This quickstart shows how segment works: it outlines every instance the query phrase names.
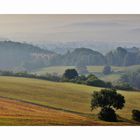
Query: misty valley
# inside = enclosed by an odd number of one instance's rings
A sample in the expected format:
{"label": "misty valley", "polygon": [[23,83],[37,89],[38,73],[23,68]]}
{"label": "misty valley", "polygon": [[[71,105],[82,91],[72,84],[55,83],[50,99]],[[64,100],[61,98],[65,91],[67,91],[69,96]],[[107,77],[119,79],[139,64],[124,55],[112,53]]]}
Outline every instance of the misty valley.
{"label": "misty valley", "polygon": [[[136,47],[126,48],[121,47],[117,47],[116,49],[110,51],[104,55],[101,53],[88,48],[76,48],[72,51],[68,50],[66,53],[62,54],[44,49],[41,48],[31,44],[17,42],[9,41],[0,41],[0,65],[1,75],[5,72],[15,72],[13,73],[25,72],[30,74],[32,74],[30,73],[46,77],[48,73],[49,75],[61,77],[65,70],[69,68],[74,68],[78,71],[79,75],[87,75],[92,74],[99,78],[108,82],[112,82],[117,87],[124,83],[127,84],[132,87],[138,89],[140,88],[140,73],[139,75],[140,67],[140,49]],[[103,70],[106,66],[110,67],[108,73],[104,73]],[[53,70],[49,71],[47,71],[51,68]]]}
{"label": "misty valley", "polygon": [[139,38],[140,34],[140,20],[139,15],[0,15],[0,25],[1,29],[0,36],[0,126],[85,126],[140,126],[140,42]]}

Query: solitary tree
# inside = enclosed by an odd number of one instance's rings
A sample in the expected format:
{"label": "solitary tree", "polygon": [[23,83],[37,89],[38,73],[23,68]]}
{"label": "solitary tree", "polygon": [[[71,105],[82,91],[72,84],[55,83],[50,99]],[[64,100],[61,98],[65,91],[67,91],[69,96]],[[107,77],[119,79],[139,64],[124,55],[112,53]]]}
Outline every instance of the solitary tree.
{"label": "solitary tree", "polygon": [[65,70],[65,73],[63,75],[64,78],[69,79],[73,79],[79,76],[78,75],[78,74],[76,70],[74,69],[69,69]]}
{"label": "solitary tree", "polygon": [[124,96],[120,95],[122,94],[117,93],[115,89],[102,89],[102,90],[98,92],[96,91],[93,93],[91,101],[91,110],[98,108],[98,107],[102,109],[101,110],[98,115],[98,119],[99,118],[106,121],[117,121],[117,119],[116,115],[115,110],[120,109],[122,109],[124,106],[125,101]]}
{"label": "solitary tree", "polygon": [[111,73],[111,67],[109,66],[105,66],[103,70],[103,74],[105,74],[106,75]]}

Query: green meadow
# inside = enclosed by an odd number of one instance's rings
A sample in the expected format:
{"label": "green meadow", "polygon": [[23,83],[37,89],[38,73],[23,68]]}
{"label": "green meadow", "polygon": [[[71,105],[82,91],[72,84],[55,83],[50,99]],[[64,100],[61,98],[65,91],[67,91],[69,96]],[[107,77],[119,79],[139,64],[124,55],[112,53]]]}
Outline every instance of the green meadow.
{"label": "green meadow", "polygon": [[[140,107],[140,92],[134,91],[117,91],[120,93],[125,96],[126,102],[124,109],[117,111],[117,113],[121,119],[122,121],[123,122],[110,123],[101,121],[97,119],[97,116],[98,110],[94,110],[92,113],[90,110],[90,105],[91,95],[93,91],[97,91],[101,89],[101,88],[94,87],[83,85],[75,84],[71,83],[53,82],[42,80],[27,78],[18,78],[14,77],[0,76],[0,98],[17,101],[23,103],[31,104],[37,106],[39,106],[45,108],[51,108],[49,109],[60,111],[60,113],[65,112],[65,113],[69,113],[72,115],[77,115],[80,117],[86,117],[87,123],[88,121],[87,125],[95,125],[95,123],[97,123],[96,125],[137,125],[137,123],[132,121],[131,117],[131,113],[132,109],[139,109]],[[54,121],[56,125],[63,124],[65,125],[64,120],[63,123],[57,122],[57,118],[54,118],[55,121]],[[86,123],[82,121],[77,125],[86,125]],[[5,120],[9,118],[12,122],[11,116],[5,116]],[[44,121],[44,125],[49,125],[49,123],[45,123]],[[3,119],[0,115],[0,120]],[[67,125],[73,124],[72,122]],[[31,123],[30,125],[34,125],[34,122],[33,124]],[[35,125],[39,125],[41,123],[39,123]],[[26,119],[23,120],[26,122]],[[1,109],[0,107],[0,111],[1,113]],[[50,116],[51,118],[51,113]]]}

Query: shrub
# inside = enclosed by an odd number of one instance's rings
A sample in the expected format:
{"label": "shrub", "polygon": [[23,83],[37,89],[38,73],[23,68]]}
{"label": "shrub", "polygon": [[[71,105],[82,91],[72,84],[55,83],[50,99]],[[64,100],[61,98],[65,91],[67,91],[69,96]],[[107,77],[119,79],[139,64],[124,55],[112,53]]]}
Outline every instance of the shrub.
{"label": "shrub", "polygon": [[138,121],[140,122],[140,110],[132,110],[132,116],[133,120]]}
{"label": "shrub", "polygon": [[98,118],[102,120],[107,121],[113,122],[117,121],[117,117],[115,111],[111,108],[102,108],[99,114],[98,113]]}

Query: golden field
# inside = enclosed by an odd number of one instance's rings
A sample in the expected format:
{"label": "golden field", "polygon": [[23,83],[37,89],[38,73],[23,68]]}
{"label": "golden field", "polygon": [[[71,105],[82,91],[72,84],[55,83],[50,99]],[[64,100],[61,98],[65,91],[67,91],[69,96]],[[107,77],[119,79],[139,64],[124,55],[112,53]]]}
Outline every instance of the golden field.
{"label": "golden field", "polygon": [[95,91],[102,89],[100,88],[94,87],[69,83],[55,82],[51,82],[43,80],[34,79],[28,78],[20,78],[12,77],[0,76],[0,125],[140,125],[139,123],[132,121],[131,117],[131,113],[132,109],[140,109],[140,92],[132,91],[117,91],[125,96],[126,102],[125,106],[122,110],[116,111],[120,118],[120,122],[113,122],[115,123],[101,121],[97,119],[98,110],[91,112],[90,110],[90,106],[91,94]]}

